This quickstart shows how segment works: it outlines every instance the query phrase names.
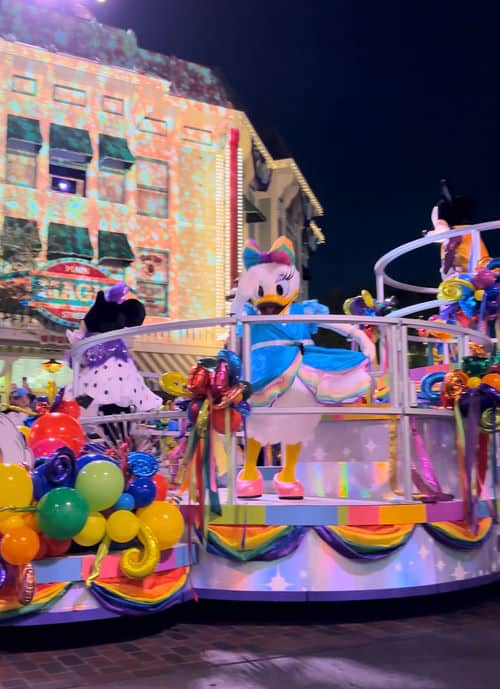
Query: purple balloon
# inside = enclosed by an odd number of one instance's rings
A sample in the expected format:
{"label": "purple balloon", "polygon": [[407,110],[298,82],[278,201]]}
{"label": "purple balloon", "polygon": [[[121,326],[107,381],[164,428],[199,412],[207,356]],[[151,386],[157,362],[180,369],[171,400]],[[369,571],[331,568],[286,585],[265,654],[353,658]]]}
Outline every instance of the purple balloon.
{"label": "purple balloon", "polygon": [[53,452],[43,465],[45,479],[52,486],[72,486],[76,475],[76,463],[74,451],[67,447],[62,447]]}

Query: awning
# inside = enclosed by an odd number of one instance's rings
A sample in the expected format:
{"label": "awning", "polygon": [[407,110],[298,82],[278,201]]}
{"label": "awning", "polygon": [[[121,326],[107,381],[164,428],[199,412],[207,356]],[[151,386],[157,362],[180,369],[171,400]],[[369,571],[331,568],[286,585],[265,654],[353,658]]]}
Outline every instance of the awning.
{"label": "awning", "polygon": [[67,162],[72,162],[84,164],[89,164],[93,154],[90,138],[88,131],[57,124],[50,124],[50,151],[51,159],[55,158]]}
{"label": "awning", "polygon": [[[156,381],[164,373],[170,371],[179,372],[187,376],[196,363],[198,356],[181,353],[169,353],[145,352],[133,351],[132,353],[139,371],[141,372],[145,379],[149,379],[149,381]],[[159,387],[157,382],[152,387]]]}
{"label": "awning", "polygon": [[12,115],[9,114],[7,122],[7,138],[9,147],[30,151],[34,153],[38,153],[42,145],[43,141],[40,130],[39,120],[35,119]]}
{"label": "awning", "polygon": [[243,198],[243,209],[246,216],[246,223],[255,223],[262,222],[266,221],[266,218],[262,212],[245,196]]}
{"label": "awning", "polygon": [[105,231],[100,230],[98,234],[98,245],[99,263],[122,264],[128,265],[134,261],[135,256],[131,248],[127,237],[124,233]]}
{"label": "awning", "polygon": [[40,253],[42,246],[36,221],[6,216],[4,219],[3,230],[1,240],[4,260],[10,260],[15,256],[25,255],[27,251],[35,258]]}
{"label": "awning", "polygon": [[99,134],[99,158],[100,166],[115,169],[120,169],[125,170],[130,168],[136,160],[130,151],[126,139],[104,134]]}
{"label": "awning", "polygon": [[93,256],[93,250],[90,241],[88,228],[56,223],[49,223],[48,235],[47,258],[50,260],[58,258],[76,258],[92,260]]}

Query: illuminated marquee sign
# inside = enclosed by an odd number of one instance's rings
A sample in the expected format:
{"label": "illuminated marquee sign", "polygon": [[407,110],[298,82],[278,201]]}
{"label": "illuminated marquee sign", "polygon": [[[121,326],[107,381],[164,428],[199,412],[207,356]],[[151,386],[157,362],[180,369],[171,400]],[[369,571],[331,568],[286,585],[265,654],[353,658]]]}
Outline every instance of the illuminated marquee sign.
{"label": "illuminated marquee sign", "polygon": [[39,270],[30,273],[29,299],[28,304],[46,318],[62,326],[75,327],[91,306],[99,289],[106,289],[118,282],[99,269],[89,264],[71,259],[51,262]]}

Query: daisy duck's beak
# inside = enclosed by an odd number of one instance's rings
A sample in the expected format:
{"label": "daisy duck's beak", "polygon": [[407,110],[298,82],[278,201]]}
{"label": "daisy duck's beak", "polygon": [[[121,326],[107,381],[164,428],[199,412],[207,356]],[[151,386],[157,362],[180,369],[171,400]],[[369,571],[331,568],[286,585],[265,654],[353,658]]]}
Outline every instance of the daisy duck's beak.
{"label": "daisy duck's beak", "polygon": [[295,291],[292,295],[282,296],[275,294],[269,294],[253,300],[253,304],[258,310],[261,315],[276,315],[281,313],[295,300],[299,293]]}

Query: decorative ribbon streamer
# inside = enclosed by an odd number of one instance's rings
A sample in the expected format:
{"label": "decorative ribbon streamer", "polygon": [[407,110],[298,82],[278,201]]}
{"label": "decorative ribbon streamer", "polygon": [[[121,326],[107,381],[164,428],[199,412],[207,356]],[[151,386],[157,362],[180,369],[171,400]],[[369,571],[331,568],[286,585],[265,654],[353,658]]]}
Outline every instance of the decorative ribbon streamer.
{"label": "decorative ribbon streamer", "polygon": [[104,559],[107,555],[109,551],[110,543],[110,539],[106,536],[100,544],[97,551],[90,575],[87,578],[85,583],[87,587],[90,587],[94,581],[98,578],[100,571],[101,566]]}

